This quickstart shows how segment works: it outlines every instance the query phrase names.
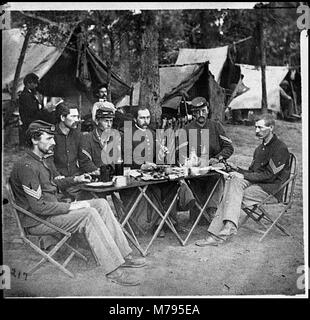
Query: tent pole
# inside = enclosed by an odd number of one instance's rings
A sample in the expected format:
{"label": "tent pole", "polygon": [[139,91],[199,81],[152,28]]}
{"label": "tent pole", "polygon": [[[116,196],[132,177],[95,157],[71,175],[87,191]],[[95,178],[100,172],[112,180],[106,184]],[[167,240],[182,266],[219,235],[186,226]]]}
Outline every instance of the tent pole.
{"label": "tent pole", "polygon": [[133,103],[133,94],[134,88],[132,84],[130,92],[130,100],[129,103],[131,107]]}
{"label": "tent pole", "polygon": [[81,93],[79,93],[78,100],[78,111],[81,117],[81,109],[82,101],[82,97]]}

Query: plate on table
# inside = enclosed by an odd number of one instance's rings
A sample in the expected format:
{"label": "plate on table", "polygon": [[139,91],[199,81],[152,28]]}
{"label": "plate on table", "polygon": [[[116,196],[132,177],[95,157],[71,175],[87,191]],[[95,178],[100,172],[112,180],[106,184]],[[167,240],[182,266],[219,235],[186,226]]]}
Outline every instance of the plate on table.
{"label": "plate on table", "polygon": [[86,183],[87,186],[96,187],[106,187],[111,186],[113,185],[113,181],[109,181],[107,182],[94,182]]}

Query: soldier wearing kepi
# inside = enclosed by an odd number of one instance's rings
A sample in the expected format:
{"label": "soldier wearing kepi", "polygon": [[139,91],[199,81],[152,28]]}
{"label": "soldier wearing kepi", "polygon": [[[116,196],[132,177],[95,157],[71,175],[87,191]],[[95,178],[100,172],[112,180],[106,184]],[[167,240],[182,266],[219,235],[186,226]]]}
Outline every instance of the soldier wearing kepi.
{"label": "soldier wearing kepi", "polygon": [[[198,97],[193,99],[191,103],[193,112],[194,120],[189,123],[185,128],[190,142],[189,134],[193,133],[197,139],[196,155],[199,157],[204,157],[207,153],[209,156],[209,165],[213,165],[227,159],[232,155],[234,150],[231,139],[227,135],[222,125],[218,122],[208,118],[209,112],[209,105],[204,97]],[[218,178],[208,177],[208,181],[200,180],[191,182],[194,192],[203,203],[204,203],[214,186]],[[223,190],[223,184],[219,183],[217,189],[208,206],[208,210],[211,216],[215,213],[217,207]],[[194,219],[198,214],[196,207],[191,212],[191,219]],[[207,129],[209,132],[209,138],[206,142],[203,129]],[[184,147],[188,149],[189,154],[192,150],[190,145]]]}
{"label": "soldier wearing kepi", "polygon": [[[256,120],[255,126],[256,130],[256,136],[263,142],[255,149],[252,163],[247,171],[232,165],[236,171],[230,172],[230,179],[226,181],[223,197],[218,208],[215,216],[208,229],[209,236],[205,239],[200,240],[195,243],[199,246],[216,245],[224,242],[237,233],[238,223],[242,207],[246,207],[254,205],[265,199],[269,194],[273,194],[289,176],[289,152],[286,145],[274,134],[275,121],[271,114],[264,114]],[[274,197],[270,197],[268,203],[276,203],[281,199],[283,190]]]}
{"label": "soldier wearing kepi", "polygon": [[[97,260],[101,266],[105,275],[112,281],[122,285],[138,285],[139,281],[132,279],[118,267],[141,267],[145,265],[145,261],[141,259],[135,259],[130,256],[131,250],[119,224],[106,200],[100,199],[67,203],[58,201],[56,196],[57,192],[57,187],[62,188],[71,185],[90,181],[90,176],[86,174],[67,178],[60,176],[49,156],[53,151],[55,144],[54,137],[55,127],[43,121],[33,121],[26,132],[26,142],[29,148],[25,155],[14,166],[10,177],[13,192],[15,196],[17,204],[43,219],[69,232],[83,232]],[[28,218],[24,218],[23,225],[30,234],[38,235],[51,234],[53,230]]]}
{"label": "soldier wearing kepi", "polygon": [[99,174],[99,168],[103,165],[111,165],[115,170],[115,164],[122,164],[121,145],[121,134],[116,130],[112,128],[115,113],[109,108],[105,107],[96,111],[96,126],[92,132],[83,136],[81,144],[80,169],[84,172],[91,172]]}

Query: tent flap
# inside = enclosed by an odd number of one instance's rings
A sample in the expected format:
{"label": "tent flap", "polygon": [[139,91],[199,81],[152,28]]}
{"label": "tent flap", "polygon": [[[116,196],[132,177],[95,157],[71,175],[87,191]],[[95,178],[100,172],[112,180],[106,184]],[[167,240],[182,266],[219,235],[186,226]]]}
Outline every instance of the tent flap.
{"label": "tent flap", "polygon": [[[108,72],[107,67],[102,60],[99,59],[94,52],[94,51],[87,47],[86,53],[87,53],[89,71],[91,75],[92,81],[97,84],[102,84],[107,82]],[[112,70],[111,75],[111,83],[112,101],[118,101],[127,94],[130,94],[131,87],[124,83]]]}
{"label": "tent flap", "polygon": [[189,66],[175,67],[168,67],[160,68],[160,86],[161,90],[160,94],[162,98],[162,102],[165,107],[167,102],[172,99],[178,96],[181,97],[183,92],[184,93],[189,91],[200,77],[204,70],[204,65],[187,65]]}
{"label": "tent flap", "polygon": [[[64,46],[60,49],[55,47],[35,43],[31,43],[27,49],[22,67],[17,90],[19,93],[23,88],[23,78],[29,73],[36,73],[40,79],[40,92],[47,96],[61,96],[67,100],[78,104],[81,108],[82,115],[87,114],[96,100],[94,94],[99,84],[107,83],[108,77],[108,69],[105,63],[98,57],[94,51],[85,45],[84,50],[78,51],[74,49],[77,39],[77,33],[73,27],[70,36],[63,41]],[[17,64],[24,41],[24,37],[20,28],[3,30],[2,53],[2,92],[9,93],[14,79]],[[127,84],[123,82],[117,74],[111,71],[111,90],[112,102],[115,103],[127,94],[129,94],[131,89]]]}
{"label": "tent flap", "polygon": [[[244,74],[243,82],[245,86],[249,88],[249,90],[233,99],[229,105],[232,110],[239,109],[261,109],[262,86],[261,83],[261,69],[251,65],[239,65],[241,69],[241,74]],[[285,77],[289,70],[287,66],[266,66],[266,78],[267,100],[268,108],[276,112],[280,112],[280,89],[279,85]]]}
{"label": "tent flap", "polygon": [[[63,50],[52,46],[48,46],[41,44],[31,43],[27,49],[22,67],[19,81],[17,91],[21,91],[23,86],[23,81],[22,81],[26,74],[33,72],[37,74],[41,79],[45,74],[51,68],[61,55]],[[16,68],[23,44],[24,40],[24,36],[19,28],[14,28],[16,29],[4,30],[2,32],[3,39],[2,40],[2,89],[11,87],[14,79]],[[70,39],[65,39],[64,42],[66,42]]]}
{"label": "tent flap", "polygon": [[216,81],[219,82],[222,70],[228,54],[228,46],[221,47],[208,49],[191,49],[183,48],[179,49],[179,54],[177,60],[175,64],[178,65],[182,65],[198,63],[202,63],[209,62],[209,70],[214,76]]}

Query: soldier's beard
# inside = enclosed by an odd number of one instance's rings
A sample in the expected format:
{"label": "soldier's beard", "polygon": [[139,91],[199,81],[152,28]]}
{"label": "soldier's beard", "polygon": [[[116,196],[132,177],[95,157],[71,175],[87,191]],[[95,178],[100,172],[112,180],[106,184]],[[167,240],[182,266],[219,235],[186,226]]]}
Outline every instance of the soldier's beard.
{"label": "soldier's beard", "polygon": [[67,127],[69,129],[76,129],[78,125],[79,122],[77,122],[79,121],[75,122],[70,125],[69,125],[64,122],[65,127]]}
{"label": "soldier's beard", "polygon": [[47,149],[39,148],[39,150],[42,154],[46,155],[55,153],[54,152],[54,146],[52,146]]}
{"label": "soldier's beard", "polygon": [[197,119],[198,124],[203,125],[206,121],[206,117],[202,116],[199,116]]}

